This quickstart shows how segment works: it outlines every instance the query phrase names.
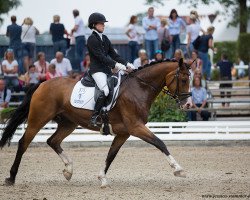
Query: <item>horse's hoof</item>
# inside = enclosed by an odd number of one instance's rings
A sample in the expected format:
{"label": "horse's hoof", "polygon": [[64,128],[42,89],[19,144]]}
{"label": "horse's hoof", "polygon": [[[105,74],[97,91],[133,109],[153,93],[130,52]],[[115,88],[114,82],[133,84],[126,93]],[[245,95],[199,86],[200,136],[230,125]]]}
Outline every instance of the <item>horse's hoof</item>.
{"label": "horse's hoof", "polygon": [[65,169],[63,170],[63,174],[67,181],[68,180],[69,181],[71,179],[72,175],[72,173],[71,173]]}
{"label": "horse's hoof", "polygon": [[5,181],[5,185],[8,186],[13,186],[15,182],[10,178],[6,178]]}
{"label": "horse's hoof", "polygon": [[177,170],[179,171],[174,171],[174,175],[178,177],[186,178],[186,174],[184,170]]}

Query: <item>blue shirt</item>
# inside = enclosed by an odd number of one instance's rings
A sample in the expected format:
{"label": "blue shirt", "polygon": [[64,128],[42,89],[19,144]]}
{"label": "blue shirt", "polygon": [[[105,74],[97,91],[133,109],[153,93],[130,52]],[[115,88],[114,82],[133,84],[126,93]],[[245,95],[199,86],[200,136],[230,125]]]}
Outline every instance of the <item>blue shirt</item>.
{"label": "blue shirt", "polygon": [[65,28],[63,24],[59,23],[51,23],[50,27],[50,31],[52,35],[52,41],[55,42],[60,41],[64,39],[64,36],[63,38]]}
{"label": "blue shirt", "polygon": [[170,24],[168,24],[169,30],[170,35],[176,35],[180,34],[181,26],[182,26],[186,28],[186,23],[182,20],[183,19],[179,17],[174,21],[171,19],[170,18],[168,23]]}
{"label": "blue shirt", "polygon": [[16,23],[12,23],[12,25],[10,25],[7,27],[7,31],[6,35],[9,36],[10,42],[9,44],[10,48],[14,48],[20,45],[21,45],[21,36],[22,30],[21,26],[17,25]]}
{"label": "blue shirt", "polygon": [[[143,28],[146,30],[145,37],[146,40],[154,40],[158,39],[158,34],[157,29],[159,28],[160,26],[160,22],[159,18],[155,17],[151,18],[147,17],[144,17],[142,21]],[[158,28],[156,29],[148,29],[150,25],[155,26]]]}
{"label": "blue shirt", "polygon": [[192,95],[192,99],[195,104],[202,104],[205,99],[206,101],[207,97],[207,93],[205,88],[201,87],[198,88],[194,87],[191,89]]}

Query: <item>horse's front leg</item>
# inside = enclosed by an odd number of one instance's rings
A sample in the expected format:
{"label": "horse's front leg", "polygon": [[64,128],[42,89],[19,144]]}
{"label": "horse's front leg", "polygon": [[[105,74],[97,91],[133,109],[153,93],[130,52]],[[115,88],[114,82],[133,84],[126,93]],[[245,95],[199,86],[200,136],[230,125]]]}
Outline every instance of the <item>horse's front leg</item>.
{"label": "horse's front leg", "polygon": [[157,137],[143,124],[139,124],[130,128],[129,132],[131,136],[132,135],[135,136],[153,145],[160,150],[165,154],[168,162],[171,167],[174,168],[174,175],[180,177],[186,177],[186,175],[183,169],[177,162],[172,155],[171,156],[164,142]]}
{"label": "horse's front leg", "polygon": [[108,153],[105,163],[105,167],[101,170],[99,175],[98,178],[101,182],[101,188],[104,188],[108,186],[108,182],[106,176],[106,174],[110,166],[117,154],[121,147],[129,137],[129,135],[127,134],[123,135],[117,135],[114,139]]}

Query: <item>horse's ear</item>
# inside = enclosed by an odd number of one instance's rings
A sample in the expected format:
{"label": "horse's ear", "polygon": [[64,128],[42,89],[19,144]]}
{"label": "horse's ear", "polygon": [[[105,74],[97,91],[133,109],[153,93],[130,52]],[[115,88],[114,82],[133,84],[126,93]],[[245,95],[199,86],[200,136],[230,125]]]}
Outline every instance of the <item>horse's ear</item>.
{"label": "horse's ear", "polygon": [[181,68],[183,65],[183,59],[182,57],[179,61],[179,67]]}

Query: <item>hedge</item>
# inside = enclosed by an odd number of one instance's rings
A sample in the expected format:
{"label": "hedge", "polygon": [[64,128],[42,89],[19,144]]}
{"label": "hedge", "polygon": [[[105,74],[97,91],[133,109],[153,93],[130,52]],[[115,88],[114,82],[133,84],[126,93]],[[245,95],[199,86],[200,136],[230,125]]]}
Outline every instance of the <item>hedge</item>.
{"label": "hedge", "polygon": [[221,54],[223,53],[227,54],[230,61],[234,63],[237,61],[237,54],[238,56],[237,47],[237,42],[229,41],[226,41],[222,42],[215,42],[214,45],[217,49],[217,54],[214,54],[214,58],[213,59],[214,63],[217,63],[221,58]]}
{"label": "hedge", "polygon": [[160,93],[153,104],[152,105],[150,111],[149,119],[147,119],[151,122],[172,122],[187,121],[187,116],[186,112],[179,109],[175,102],[175,100],[171,99],[170,96]]}

